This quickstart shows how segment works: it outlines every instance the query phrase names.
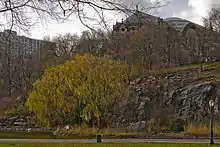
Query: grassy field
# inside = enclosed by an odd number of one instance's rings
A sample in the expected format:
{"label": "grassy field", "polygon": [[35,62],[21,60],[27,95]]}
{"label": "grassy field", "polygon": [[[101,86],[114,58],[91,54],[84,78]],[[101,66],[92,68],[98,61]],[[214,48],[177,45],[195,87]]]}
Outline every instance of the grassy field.
{"label": "grassy field", "polygon": [[[211,145],[207,144],[152,144],[148,143],[138,144],[131,144],[127,143],[123,144],[118,144],[114,143],[110,144],[74,144],[70,143],[58,144],[46,144],[40,143],[36,144],[32,143],[0,143],[0,147],[207,147]],[[220,145],[212,145],[212,147],[219,147]]]}

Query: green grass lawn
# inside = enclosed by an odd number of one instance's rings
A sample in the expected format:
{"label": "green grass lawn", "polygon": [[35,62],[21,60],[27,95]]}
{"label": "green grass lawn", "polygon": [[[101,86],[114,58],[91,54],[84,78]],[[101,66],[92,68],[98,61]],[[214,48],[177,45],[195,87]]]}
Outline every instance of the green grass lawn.
{"label": "green grass lawn", "polygon": [[[31,143],[0,143],[0,147],[207,147],[211,145],[207,144],[149,144],[151,143],[132,144],[126,143],[122,144],[111,143],[113,144],[73,144],[69,143],[61,144],[45,144],[41,143],[37,144]],[[219,147],[220,145],[214,145],[211,147]]]}

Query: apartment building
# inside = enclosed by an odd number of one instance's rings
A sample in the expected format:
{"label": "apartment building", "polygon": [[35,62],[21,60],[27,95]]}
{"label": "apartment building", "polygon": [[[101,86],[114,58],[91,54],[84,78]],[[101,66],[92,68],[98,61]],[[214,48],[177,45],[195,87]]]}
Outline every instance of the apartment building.
{"label": "apartment building", "polygon": [[50,47],[51,47],[55,44],[52,42],[41,40],[35,39],[24,36],[21,36],[17,34],[17,32],[9,30],[5,30],[2,32],[0,32],[0,52],[1,54],[5,53],[9,54],[13,56],[31,56],[35,58],[40,60],[45,56],[48,54]]}

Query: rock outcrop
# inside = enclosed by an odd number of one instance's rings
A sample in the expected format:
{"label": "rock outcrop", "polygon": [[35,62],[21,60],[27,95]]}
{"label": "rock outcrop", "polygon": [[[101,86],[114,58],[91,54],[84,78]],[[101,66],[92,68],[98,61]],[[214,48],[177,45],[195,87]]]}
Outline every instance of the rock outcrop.
{"label": "rock outcrop", "polygon": [[208,103],[211,99],[216,102],[215,109],[216,119],[220,118],[219,116],[220,92],[220,87],[213,77],[209,77],[203,78],[198,77],[197,71],[193,71],[189,72],[185,72],[180,74],[171,74],[160,76],[155,77],[151,76],[144,78],[139,79],[131,83],[129,90],[129,94],[124,98],[122,102],[118,104],[116,108],[109,110],[112,112],[109,114],[106,113],[106,116],[110,122],[112,122],[118,127],[125,126],[132,129],[137,131],[147,126],[144,122],[148,122],[153,117],[163,117],[167,118],[172,117],[181,118],[187,122],[195,122],[193,123],[202,122],[208,122],[209,118],[209,107]]}

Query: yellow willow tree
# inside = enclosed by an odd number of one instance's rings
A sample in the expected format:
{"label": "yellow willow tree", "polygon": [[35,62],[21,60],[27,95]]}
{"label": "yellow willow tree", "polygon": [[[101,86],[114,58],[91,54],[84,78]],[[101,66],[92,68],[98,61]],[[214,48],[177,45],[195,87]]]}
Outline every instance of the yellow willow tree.
{"label": "yellow willow tree", "polygon": [[48,125],[46,126],[61,124],[59,125],[63,125],[73,123],[76,118],[79,117],[88,122],[95,118],[96,122],[95,122],[100,128],[101,124],[100,122],[103,114],[103,110],[106,105],[114,103],[120,100],[123,96],[125,90],[128,83],[129,77],[128,78],[129,72],[128,65],[124,62],[118,60],[114,60],[109,57],[99,57],[86,54],[84,55],[75,55],[71,61],[67,61],[65,64],[48,68],[45,72],[41,79],[36,81],[33,86],[33,90],[30,92],[29,97],[26,104],[27,108],[32,112],[34,118],[42,125]]}

